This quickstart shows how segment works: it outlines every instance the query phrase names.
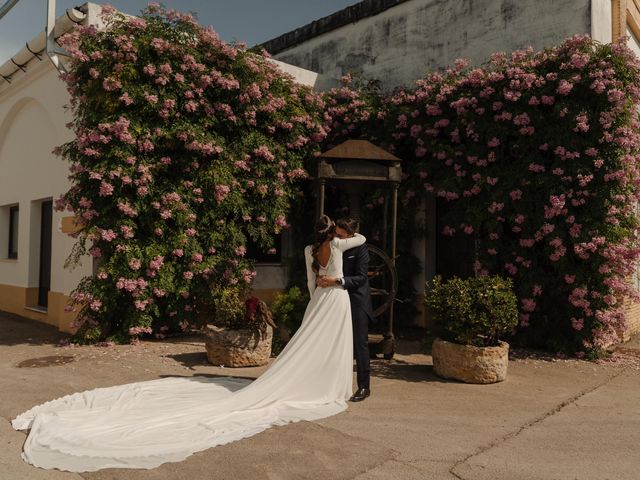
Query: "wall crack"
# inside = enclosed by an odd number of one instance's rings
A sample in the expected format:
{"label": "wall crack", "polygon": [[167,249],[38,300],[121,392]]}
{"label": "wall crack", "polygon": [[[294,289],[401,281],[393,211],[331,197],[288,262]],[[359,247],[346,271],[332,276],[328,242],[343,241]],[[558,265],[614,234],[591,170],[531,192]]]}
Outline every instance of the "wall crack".
{"label": "wall crack", "polygon": [[477,450],[458,461],[452,465],[449,471],[454,477],[460,480],[469,480],[454,471],[456,468],[467,462],[472,458],[480,455],[518,436],[526,430],[542,422],[548,418],[558,413],[568,406],[574,403],[586,395],[606,385],[629,369],[624,367],[620,371],[610,376],[602,382],[592,387],[583,390],[561,402],[551,409],[530,421],[522,425],[515,431],[508,433],[484,446],[479,447]]}

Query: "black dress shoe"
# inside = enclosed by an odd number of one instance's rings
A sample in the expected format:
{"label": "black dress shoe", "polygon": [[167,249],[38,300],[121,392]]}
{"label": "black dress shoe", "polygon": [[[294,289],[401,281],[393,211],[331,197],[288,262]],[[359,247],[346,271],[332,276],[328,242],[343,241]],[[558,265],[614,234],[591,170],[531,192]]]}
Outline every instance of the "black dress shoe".
{"label": "black dress shoe", "polygon": [[370,396],[370,389],[366,388],[358,388],[358,389],[353,395],[350,399],[351,402],[357,402],[362,401],[366,398]]}

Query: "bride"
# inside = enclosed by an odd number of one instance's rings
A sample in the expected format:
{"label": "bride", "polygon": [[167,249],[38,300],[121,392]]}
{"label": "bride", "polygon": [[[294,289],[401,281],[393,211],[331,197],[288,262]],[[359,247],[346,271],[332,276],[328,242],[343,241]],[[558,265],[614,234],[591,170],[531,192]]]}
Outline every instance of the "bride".
{"label": "bride", "polygon": [[316,278],[320,276],[342,277],[342,252],[363,244],[366,239],[359,234],[347,239],[337,239],[333,222],[323,215],[316,226],[316,243],[305,248],[308,285],[311,296],[300,328],[268,369],[255,381],[237,378],[172,377],[80,392],[39,405],[15,418],[11,424],[18,430],[30,430],[24,446],[23,459],[29,463],[42,468],[81,472],[110,468],[153,468],[163,463],[179,461],[198,451],[251,436],[273,426],[304,420],[314,420],[334,415],[346,409],[352,390],[353,350],[351,312],[348,292],[341,287],[316,288]]}

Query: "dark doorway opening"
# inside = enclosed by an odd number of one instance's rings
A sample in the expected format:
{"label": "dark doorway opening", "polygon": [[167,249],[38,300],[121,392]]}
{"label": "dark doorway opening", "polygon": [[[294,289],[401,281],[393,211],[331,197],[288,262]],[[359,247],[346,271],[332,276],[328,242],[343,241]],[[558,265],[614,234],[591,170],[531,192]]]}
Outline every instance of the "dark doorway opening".
{"label": "dark doorway opening", "polygon": [[41,227],[40,250],[40,264],[39,273],[38,296],[38,307],[48,308],[48,293],[50,289],[51,277],[51,258],[52,236],[52,201],[43,201],[41,207]]}
{"label": "dark doorway opening", "polygon": [[436,201],[436,274],[441,275],[445,280],[456,276],[462,278],[474,276],[473,266],[475,259],[475,245],[474,238],[459,231],[458,225],[452,225],[458,232],[452,236],[446,236],[442,234],[443,228],[447,225],[446,220],[449,205],[444,199],[438,198]]}

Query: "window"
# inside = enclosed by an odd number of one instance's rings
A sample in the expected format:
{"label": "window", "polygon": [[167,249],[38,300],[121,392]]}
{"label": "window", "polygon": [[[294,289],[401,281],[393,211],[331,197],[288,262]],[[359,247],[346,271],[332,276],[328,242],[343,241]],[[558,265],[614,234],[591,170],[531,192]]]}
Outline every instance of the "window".
{"label": "window", "polygon": [[9,231],[8,254],[8,259],[17,259],[18,251],[18,235],[19,213],[19,206],[14,206],[10,207],[9,214]]}

